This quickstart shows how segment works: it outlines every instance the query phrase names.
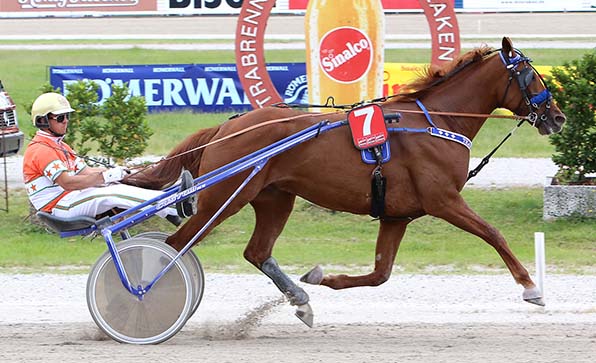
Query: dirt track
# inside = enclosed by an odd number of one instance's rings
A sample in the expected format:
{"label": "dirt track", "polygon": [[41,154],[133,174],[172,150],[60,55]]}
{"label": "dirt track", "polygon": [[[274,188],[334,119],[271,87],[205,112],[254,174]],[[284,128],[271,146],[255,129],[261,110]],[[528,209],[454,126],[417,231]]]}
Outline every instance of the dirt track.
{"label": "dirt track", "polygon": [[378,326],[374,325],[334,325],[317,327],[310,330],[297,325],[272,325],[259,327],[247,337],[236,338],[229,334],[207,331],[197,326],[188,326],[169,342],[156,346],[138,346],[122,345],[105,339],[92,324],[75,323],[54,325],[22,325],[0,326],[0,362],[79,362],[83,361],[102,362],[152,361],[191,362],[381,362],[514,362],[518,363],[527,362],[596,362],[596,325],[569,325],[554,324],[520,325],[449,324],[445,325],[415,324]]}
{"label": "dirt track", "polygon": [[294,308],[281,299],[278,290],[262,275],[233,275],[208,273],[205,295],[197,312],[176,336],[159,346],[136,346],[119,344],[105,336],[92,321],[85,304],[85,275],[0,275],[0,362],[42,362],[58,363],[90,361],[97,362],[132,361],[140,358],[184,362],[434,362],[596,362],[596,276],[549,275],[545,285],[547,306],[542,308],[520,301],[520,289],[508,275],[448,276],[395,274],[387,283],[375,288],[359,288],[337,291],[322,287],[306,286],[315,315],[315,326],[310,330],[293,316]]}

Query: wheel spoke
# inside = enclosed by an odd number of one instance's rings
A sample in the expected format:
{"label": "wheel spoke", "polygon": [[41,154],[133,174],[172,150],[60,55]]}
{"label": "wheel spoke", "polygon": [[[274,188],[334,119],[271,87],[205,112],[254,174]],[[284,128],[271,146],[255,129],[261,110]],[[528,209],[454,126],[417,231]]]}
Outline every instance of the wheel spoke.
{"label": "wheel spoke", "polygon": [[[183,261],[179,259],[168,272],[140,299],[132,294],[123,287],[109,252],[103,254],[93,267],[88,280],[87,289],[87,299],[90,312],[99,327],[110,337],[121,342],[137,344],[157,344],[170,338],[178,332],[184,325],[192,311],[196,294],[194,290],[194,279]],[[176,251],[162,242],[151,239],[134,237],[119,243],[117,248],[131,284],[145,286],[153,280],[176,255]]]}

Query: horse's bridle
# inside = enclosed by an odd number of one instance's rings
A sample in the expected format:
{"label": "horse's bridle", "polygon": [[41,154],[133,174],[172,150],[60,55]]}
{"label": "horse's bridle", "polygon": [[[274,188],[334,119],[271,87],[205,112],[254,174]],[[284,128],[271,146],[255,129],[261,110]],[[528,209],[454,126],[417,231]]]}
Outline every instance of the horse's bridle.
{"label": "horse's bridle", "polygon": [[[509,88],[513,79],[516,79],[525,103],[529,110],[527,120],[533,127],[539,127],[541,123],[547,120],[550,114],[552,96],[543,78],[531,64],[531,59],[525,56],[519,50],[515,49],[515,57],[510,58],[503,50],[499,50],[499,55],[502,61],[510,73],[507,86],[501,104],[505,101]],[[531,94],[528,89],[529,85],[533,82],[536,73],[545,89],[537,94]],[[544,103],[545,111],[539,116],[537,112]],[[521,70],[518,69],[520,64],[524,65]]]}

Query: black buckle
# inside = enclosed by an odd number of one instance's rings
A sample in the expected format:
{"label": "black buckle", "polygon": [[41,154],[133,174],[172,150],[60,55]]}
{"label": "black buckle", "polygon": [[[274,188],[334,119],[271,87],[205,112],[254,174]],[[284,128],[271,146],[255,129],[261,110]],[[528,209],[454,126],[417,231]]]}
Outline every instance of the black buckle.
{"label": "black buckle", "polygon": [[538,119],[538,114],[536,112],[532,112],[526,117],[528,117],[528,121],[532,126],[536,126],[535,125]]}

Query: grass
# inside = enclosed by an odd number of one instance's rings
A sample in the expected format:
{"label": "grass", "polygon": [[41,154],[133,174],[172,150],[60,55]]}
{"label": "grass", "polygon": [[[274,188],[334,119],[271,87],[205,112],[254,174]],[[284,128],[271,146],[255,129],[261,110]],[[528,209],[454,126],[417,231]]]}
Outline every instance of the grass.
{"label": "grass", "polygon": [[[528,269],[533,269],[533,231],[545,231],[549,271],[594,273],[596,265],[596,246],[591,236],[596,228],[596,220],[571,219],[545,223],[542,219],[542,191],[537,189],[515,189],[480,190],[472,189],[463,191],[465,198],[474,209],[503,233],[515,253]],[[288,271],[301,273],[317,264],[326,265],[328,270],[348,272],[369,270],[373,267],[375,245],[378,223],[368,217],[327,211],[299,199],[292,216],[276,245],[273,254]],[[29,207],[24,192],[18,191],[11,196],[10,212],[2,216],[0,248],[0,271],[36,271],[59,270],[61,266],[69,266],[69,271],[86,272],[90,266],[106,249],[103,238],[83,239],[79,237],[62,239],[28,222]],[[506,271],[504,264],[492,248],[475,236],[466,233],[436,218],[424,217],[411,223],[397,256],[396,269],[405,272],[451,272]],[[252,209],[247,207],[215,229],[195,250],[207,271],[230,272],[253,272],[257,271],[241,256],[252,231],[254,220]],[[135,227],[133,235],[150,229],[172,233],[174,228],[157,217]]]}

